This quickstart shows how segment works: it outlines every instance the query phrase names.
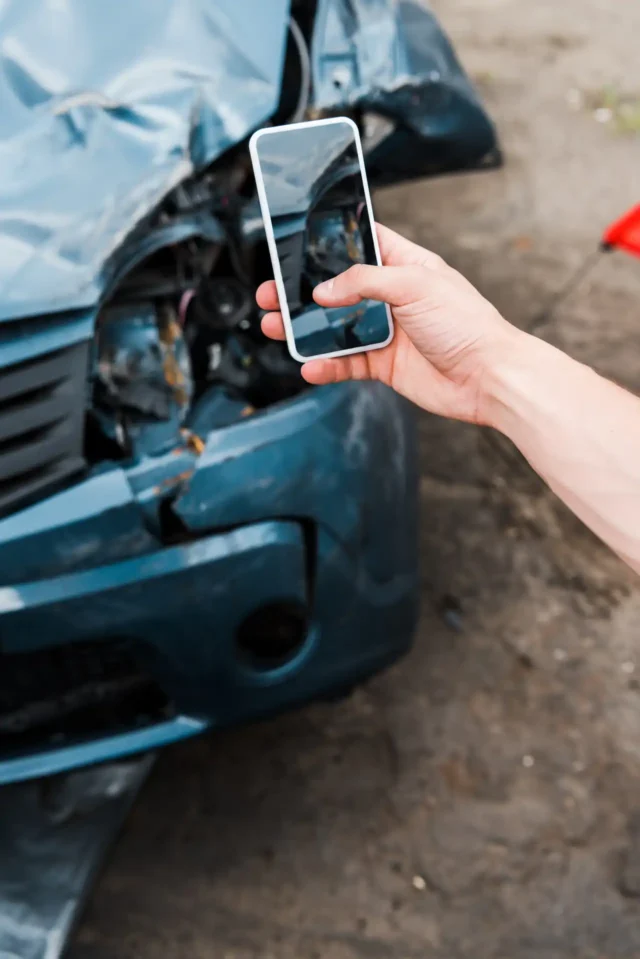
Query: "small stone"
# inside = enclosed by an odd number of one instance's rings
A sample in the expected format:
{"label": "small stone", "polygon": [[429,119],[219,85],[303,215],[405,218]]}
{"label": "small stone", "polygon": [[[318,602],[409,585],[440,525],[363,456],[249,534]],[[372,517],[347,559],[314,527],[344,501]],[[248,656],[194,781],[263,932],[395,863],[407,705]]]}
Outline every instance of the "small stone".
{"label": "small stone", "polygon": [[631,660],[621,663],[621,669],[624,673],[628,675],[632,674],[635,670],[635,665]]}
{"label": "small stone", "polygon": [[599,123],[608,123],[612,118],[613,114],[611,109],[607,107],[600,107],[595,110],[593,114],[595,120]]}
{"label": "small stone", "polygon": [[412,884],[414,888],[418,891],[424,891],[426,888],[426,882],[424,878],[419,875],[415,875],[412,880]]}
{"label": "small stone", "polygon": [[566,661],[567,657],[567,652],[560,648],[556,648],[553,653],[554,659],[558,662],[562,662]]}
{"label": "small stone", "polygon": [[463,612],[460,601],[454,596],[447,594],[440,600],[440,612],[445,623],[449,629],[460,633],[464,627]]}
{"label": "small stone", "polygon": [[533,767],[535,761],[533,755],[527,754],[522,757],[522,764],[525,768],[529,768]]}
{"label": "small stone", "polygon": [[585,763],[579,760],[572,761],[572,768],[574,772],[579,773],[585,771]]}

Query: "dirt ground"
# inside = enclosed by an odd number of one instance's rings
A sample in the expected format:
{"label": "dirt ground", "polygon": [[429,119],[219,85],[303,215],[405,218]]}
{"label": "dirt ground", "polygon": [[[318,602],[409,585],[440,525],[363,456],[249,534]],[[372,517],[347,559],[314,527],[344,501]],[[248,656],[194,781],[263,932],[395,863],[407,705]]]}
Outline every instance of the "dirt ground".
{"label": "dirt ground", "polygon": [[[339,704],[316,706],[268,723],[188,744],[164,754],[98,887],[71,953],[74,959],[189,957],[324,959],[437,957],[443,959],[629,959],[640,954],[640,590],[633,578],[546,490],[512,448],[491,433],[425,416],[421,419],[423,612],[415,649],[407,659]],[[595,245],[605,224],[640,199],[640,5],[598,0],[438,0],[435,6],[498,124],[508,162],[502,171],[403,186],[378,195],[378,217],[450,258],[516,323],[525,325]],[[604,259],[541,332],[570,352],[634,388],[640,388],[640,263],[616,254]]]}

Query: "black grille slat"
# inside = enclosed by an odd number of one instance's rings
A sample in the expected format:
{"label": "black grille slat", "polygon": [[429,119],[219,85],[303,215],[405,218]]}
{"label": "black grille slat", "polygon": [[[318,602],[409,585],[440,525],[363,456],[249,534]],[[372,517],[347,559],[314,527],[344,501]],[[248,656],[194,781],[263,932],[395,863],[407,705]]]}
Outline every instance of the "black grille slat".
{"label": "black grille slat", "polygon": [[19,439],[12,440],[4,451],[0,444],[0,483],[12,477],[17,477],[22,473],[30,472],[39,466],[45,467],[63,457],[67,450],[73,425],[66,420],[45,428],[32,430],[24,434],[25,442],[20,444]]}
{"label": "black grille slat", "polygon": [[0,406],[0,457],[3,451],[3,445],[15,437],[27,434],[35,430],[47,429],[64,419],[69,409],[69,399],[65,396],[58,395],[54,392],[44,391],[45,395],[35,401],[28,402],[6,412]]}
{"label": "black grille slat", "polygon": [[128,644],[121,640],[103,640],[98,642],[71,644],[33,652],[0,655],[0,760],[20,753],[112,735],[164,721],[173,717],[175,712],[166,695],[149,675],[141,669]]}
{"label": "black grille slat", "polygon": [[63,350],[36,360],[25,362],[0,372],[0,405],[17,396],[21,396],[44,387],[52,387],[62,379],[66,378],[69,373],[67,351]]}
{"label": "black grille slat", "polygon": [[82,456],[88,350],[88,343],[84,342],[49,354],[31,359],[0,371],[0,516],[49,493],[57,485],[81,470],[85,464]]}

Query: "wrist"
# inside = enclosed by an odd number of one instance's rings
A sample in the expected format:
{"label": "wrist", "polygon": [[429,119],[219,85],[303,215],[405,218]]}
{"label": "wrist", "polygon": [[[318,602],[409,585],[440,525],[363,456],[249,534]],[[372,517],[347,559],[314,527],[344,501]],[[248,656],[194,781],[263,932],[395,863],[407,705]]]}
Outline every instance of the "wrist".
{"label": "wrist", "polygon": [[519,421],[523,418],[532,402],[544,402],[545,392],[545,381],[554,376],[554,369],[569,360],[564,354],[548,343],[512,326],[505,337],[493,352],[484,372],[478,406],[478,421],[503,433],[513,439]]}

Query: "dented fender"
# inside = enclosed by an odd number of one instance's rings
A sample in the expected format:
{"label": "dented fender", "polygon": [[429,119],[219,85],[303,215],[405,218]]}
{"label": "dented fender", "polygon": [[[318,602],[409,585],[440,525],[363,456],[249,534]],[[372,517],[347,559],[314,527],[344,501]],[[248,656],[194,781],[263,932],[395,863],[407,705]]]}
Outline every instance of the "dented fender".
{"label": "dented fender", "polygon": [[210,434],[193,472],[174,501],[172,508],[192,534],[280,515],[309,520],[327,527],[340,542],[353,542],[354,531],[370,524],[369,537],[380,538],[380,550],[372,550],[381,576],[385,576],[385,557],[390,554],[389,541],[401,533],[388,528],[376,531],[375,517],[367,516],[370,489],[376,489],[377,509],[385,513],[413,495],[412,414],[404,400],[379,383],[342,383],[310,391],[297,399]]}

